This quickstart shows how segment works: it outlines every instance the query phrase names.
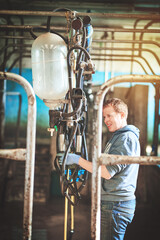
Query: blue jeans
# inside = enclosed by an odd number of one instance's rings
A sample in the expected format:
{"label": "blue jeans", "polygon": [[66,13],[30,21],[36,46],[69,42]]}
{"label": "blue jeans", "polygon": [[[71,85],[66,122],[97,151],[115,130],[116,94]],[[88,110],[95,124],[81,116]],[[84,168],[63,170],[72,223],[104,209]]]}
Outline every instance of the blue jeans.
{"label": "blue jeans", "polygon": [[124,238],[125,232],[128,224],[131,223],[134,216],[135,208],[136,204],[136,200],[122,201],[118,202],[114,202],[104,201],[102,199],[101,204],[101,240],[123,240]]}

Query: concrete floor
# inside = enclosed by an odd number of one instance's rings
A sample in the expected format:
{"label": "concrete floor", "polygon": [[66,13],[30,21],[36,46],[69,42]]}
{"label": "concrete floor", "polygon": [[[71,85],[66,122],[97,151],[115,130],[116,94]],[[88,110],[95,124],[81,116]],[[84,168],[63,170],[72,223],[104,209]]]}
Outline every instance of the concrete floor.
{"label": "concrete floor", "polygon": [[[64,198],[60,197],[55,197],[50,200],[45,204],[34,204],[33,215],[33,235],[32,240],[63,240],[64,207]],[[157,207],[145,204],[137,204],[137,208],[135,217],[132,223],[128,228],[126,233],[125,240],[155,240],[160,239],[159,235],[160,223],[159,217],[160,215],[160,207]],[[0,240],[22,240],[22,230],[23,208],[23,204],[15,202],[13,203],[6,203],[0,210]],[[82,199],[79,204],[75,208],[75,232],[72,237],[72,240],[90,240],[90,202]]]}
{"label": "concrete floor", "polygon": [[[64,224],[64,197],[56,197],[44,204],[34,204],[33,211],[33,222],[32,227],[33,231],[33,235],[32,240],[64,240],[64,232],[63,228]],[[23,203],[6,203],[4,207],[0,211],[0,240],[22,240],[22,230],[23,208]],[[73,240],[86,239],[90,239],[90,202],[82,200],[75,208],[75,231],[72,237]],[[70,229],[70,204],[69,206],[68,229]]]}

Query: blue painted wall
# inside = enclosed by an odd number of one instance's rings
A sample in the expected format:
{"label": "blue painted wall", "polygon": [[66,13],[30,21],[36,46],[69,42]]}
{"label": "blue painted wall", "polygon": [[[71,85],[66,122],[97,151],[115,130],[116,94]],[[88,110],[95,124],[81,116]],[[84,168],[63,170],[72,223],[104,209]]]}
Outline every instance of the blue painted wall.
{"label": "blue painted wall", "polygon": [[[14,126],[17,119],[18,108],[19,104],[19,100],[18,96],[11,95],[7,95],[6,100],[6,112],[5,110],[6,118],[6,129],[7,135],[9,134],[13,135],[14,133]],[[47,129],[49,126],[49,117],[48,112],[49,108],[43,103],[43,101],[36,96],[37,106],[37,137],[44,138],[44,137],[49,138],[50,136],[48,132],[47,133]],[[6,88],[7,92],[18,92],[20,93],[22,97],[21,124],[20,136],[25,136],[26,129],[23,127],[26,126],[27,120],[28,102],[27,95],[23,87],[20,85],[12,81],[7,81],[7,85]],[[32,73],[31,69],[23,69],[22,74],[23,77],[30,82],[30,83],[33,87],[32,80]],[[12,72],[18,74],[19,74],[19,69],[13,69]]]}

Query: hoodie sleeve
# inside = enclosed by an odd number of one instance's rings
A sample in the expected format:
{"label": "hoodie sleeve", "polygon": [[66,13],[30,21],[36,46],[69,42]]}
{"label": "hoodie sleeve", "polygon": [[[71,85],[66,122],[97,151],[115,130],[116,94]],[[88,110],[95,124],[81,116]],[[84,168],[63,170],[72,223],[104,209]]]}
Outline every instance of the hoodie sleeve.
{"label": "hoodie sleeve", "polygon": [[[122,134],[120,135],[119,135],[113,143],[111,148],[110,149],[108,153],[110,154],[117,155],[124,155],[133,156],[135,155],[136,143],[135,135],[130,134],[132,135],[131,136],[128,134]],[[122,171],[126,168],[127,164],[116,164],[118,165],[106,166],[106,167],[109,172],[110,173],[112,177],[117,173],[121,172]]]}

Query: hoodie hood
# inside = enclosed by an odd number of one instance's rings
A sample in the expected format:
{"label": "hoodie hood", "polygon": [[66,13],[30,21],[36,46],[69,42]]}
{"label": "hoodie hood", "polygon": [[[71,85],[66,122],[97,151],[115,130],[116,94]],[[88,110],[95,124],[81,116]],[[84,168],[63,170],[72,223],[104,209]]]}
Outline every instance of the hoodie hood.
{"label": "hoodie hood", "polygon": [[126,126],[114,132],[114,135],[118,135],[124,132],[130,131],[134,133],[139,140],[139,136],[140,130],[138,128],[133,125],[126,125]]}

